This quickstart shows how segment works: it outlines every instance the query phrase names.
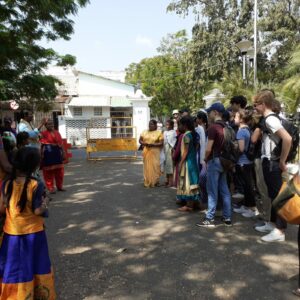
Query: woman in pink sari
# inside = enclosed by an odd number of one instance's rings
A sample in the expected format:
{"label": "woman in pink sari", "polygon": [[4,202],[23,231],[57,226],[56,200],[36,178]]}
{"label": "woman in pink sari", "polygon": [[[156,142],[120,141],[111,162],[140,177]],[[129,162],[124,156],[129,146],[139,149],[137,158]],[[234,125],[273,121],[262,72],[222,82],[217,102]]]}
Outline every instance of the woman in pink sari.
{"label": "woman in pink sari", "polygon": [[55,193],[54,181],[55,179],[57,190],[60,191],[64,191],[63,186],[64,171],[64,167],[63,163],[65,156],[62,139],[60,133],[54,129],[54,125],[52,120],[48,120],[45,125],[47,129],[41,133],[42,137],[40,141],[41,145],[41,166],[43,173],[43,175],[46,186],[50,193]]}

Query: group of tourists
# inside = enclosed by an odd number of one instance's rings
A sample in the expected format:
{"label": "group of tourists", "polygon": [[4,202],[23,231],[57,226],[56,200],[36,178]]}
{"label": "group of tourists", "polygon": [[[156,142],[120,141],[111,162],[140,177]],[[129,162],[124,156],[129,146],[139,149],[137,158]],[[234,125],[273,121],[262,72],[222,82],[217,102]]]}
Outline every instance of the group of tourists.
{"label": "group of tourists", "polygon": [[[221,102],[213,103],[207,110],[201,109],[195,116],[191,116],[188,110],[180,111],[174,109],[172,118],[166,121],[164,132],[157,130],[157,123],[154,119],[149,122],[149,129],[141,133],[140,142],[143,148],[144,174],[144,187],[154,187],[160,185],[160,178],[164,171],[166,179],[165,186],[176,188],[176,204],[180,206],[178,210],[182,212],[190,212],[198,209],[206,211],[205,216],[197,225],[201,227],[214,227],[219,224],[232,226],[232,212],[237,213],[246,218],[258,217],[262,220],[255,224],[255,230],[264,234],[260,239],[266,242],[285,241],[286,222],[276,214],[271,204],[278,194],[282,185],[282,172],[287,171],[287,163],[290,159],[289,155],[293,147],[293,138],[284,125],[284,116],[280,113],[281,107],[272,90],[263,90],[254,96],[253,103],[247,105],[247,99],[243,96],[236,96],[231,99],[230,107],[226,109]],[[222,216],[220,221],[216,222],[216,216],[220,211]],[[237,149],[228,148],[228,144]]]}
{"label": "group of tourists", "polygon": [[[24,111],[16,128],[10,118],[4,118],[4,125],[0,131],[0,180],[1,186],[0,209],[1,231],[2,229],[0,253],[0,299],[56,299],[54,284],[53,273],[49,256],[46,236],[44,228],[44,218],[48,216],[48,204],[51,199],[49,194],[53,194],[57,191],[64,191],[63,184],[65,151],[63,145],[63,141],[58,131],[56,131],[52,120],[43,119],[40,125],[36,128],[32,127],[33,114],[29,111]],[[42,170],[43,180],[38,170]],[[55,181],[57,189],[53,186]]]}

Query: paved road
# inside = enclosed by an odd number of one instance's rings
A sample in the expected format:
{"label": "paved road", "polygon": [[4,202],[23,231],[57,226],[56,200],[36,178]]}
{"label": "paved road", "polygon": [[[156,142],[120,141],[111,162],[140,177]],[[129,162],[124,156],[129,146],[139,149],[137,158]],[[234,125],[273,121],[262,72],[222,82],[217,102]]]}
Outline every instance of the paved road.
{"label": "paved road", "polygon": [[142,161],[129,162],[122,161],[86,162],[82,150],[75,150],[73,161],[66,167],[65,186],[68,192],[56,194],[51,204],[51,216],[47,223],[48,237],[50,252],[55,270],[58,299],[86,300],[107,299],[133,300],[138,299],[265,299],[296,299],[290,292],[297,284],[296,274],[298,269],[297,258],[296,228],[290,227],[287,234],[287,242],[278,244],[263,244],[258,241],[259,236],[252,228],[254,221],[235,217],[233,228],[221,227],[214,229],[199,228],[194,225],[201,218],[199,213],[186,214],[177,212],[174,202],[175,191],[166,188],[144,189],[142,185]]}

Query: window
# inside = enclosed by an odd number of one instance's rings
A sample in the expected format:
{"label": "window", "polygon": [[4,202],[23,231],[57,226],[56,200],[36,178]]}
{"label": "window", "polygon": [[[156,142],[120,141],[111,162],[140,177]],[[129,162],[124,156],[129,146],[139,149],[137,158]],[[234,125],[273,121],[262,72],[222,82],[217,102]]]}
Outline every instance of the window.
{"label": "window", "polygon": [[102,116],[102,107],[94,107],[94,116]]}
{"label": "window", "polygon": [[73,108],[74,116],[82,116],[82,107],[75,107]]}

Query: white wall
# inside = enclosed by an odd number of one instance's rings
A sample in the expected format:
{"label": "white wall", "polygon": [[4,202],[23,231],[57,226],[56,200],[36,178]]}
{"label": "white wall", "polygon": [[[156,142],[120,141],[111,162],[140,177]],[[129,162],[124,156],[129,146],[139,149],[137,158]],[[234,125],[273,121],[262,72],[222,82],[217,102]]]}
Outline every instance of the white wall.
{"label": "white wall", "polygon": [[86,74],[79,72],[79,95],[101,95],[112,96],[110,95],[117,96],[134,96],[134,87],[123,83],[117,82],[99,77]]}
{"label": "white wall", "polygon": [[133,107],[133,126],[136,126],[137,130],[137,144],[141,133],[145,130],[148,129],[148,124],[150,120],[150,110],[148,106],[148,101],[132,101]]}
{"label": "white wall", "polygon": [[74,116],[74,107],[68,106],[66,106],[65,109],[65,116],[69,118],[84,119],[89,119],[97,117],[110,117],[110,107],[102,107],[102,116],[94,116],[94,107],[82,107],[82,116]]}

